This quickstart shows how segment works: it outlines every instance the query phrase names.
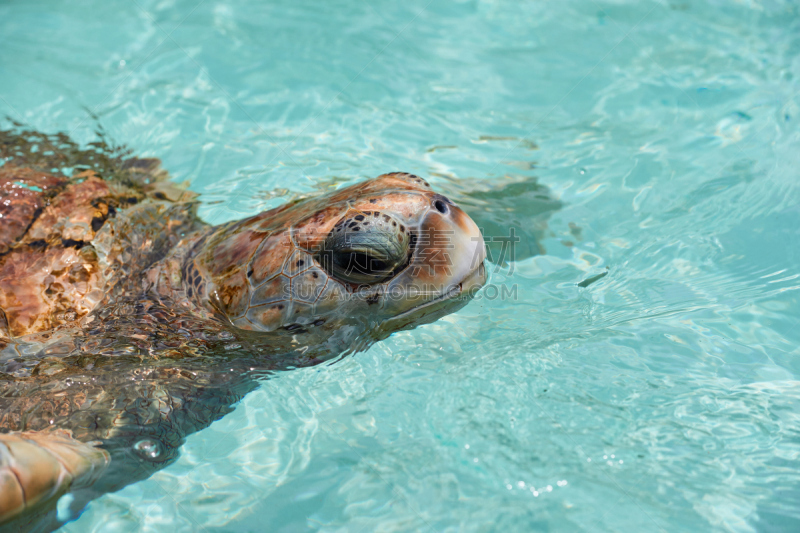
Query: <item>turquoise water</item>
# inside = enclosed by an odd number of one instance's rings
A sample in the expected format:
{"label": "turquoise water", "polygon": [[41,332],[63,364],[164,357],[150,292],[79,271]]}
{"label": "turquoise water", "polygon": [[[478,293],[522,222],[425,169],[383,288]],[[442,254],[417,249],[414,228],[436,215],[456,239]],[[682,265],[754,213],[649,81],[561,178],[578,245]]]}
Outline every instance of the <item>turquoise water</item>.
{"label": "turquoise water", "polygon": [[[516,297],[490,298],[486,292],[463,310],[430,325],[402,333],[330,366],[296,370],[267,381],[221,421],[189,438],[177,462],[146,480],[94,501],[64,531],[372,531],[800,531],[800,178],[800,15],[796,3],[775,1],[447,1],[365,2],[137,0],[133,2],[4,2],[0,7],[0,112],[42,131],[66,131],[89,142],[99,121],[111,137],[145,155],[161,157],[172,174],[203,195],[202,217],[213,223],[238,218],[284,202],[287,196],[399,169],[420,174],[443,188],[536,180],[559,209],[529,214],[524,203],[485,203],[490,215],[535,223],[541,252],[493,269],[491,284],[517,290]],[[608,275],[583,287],[577,284],[604,272]]]}

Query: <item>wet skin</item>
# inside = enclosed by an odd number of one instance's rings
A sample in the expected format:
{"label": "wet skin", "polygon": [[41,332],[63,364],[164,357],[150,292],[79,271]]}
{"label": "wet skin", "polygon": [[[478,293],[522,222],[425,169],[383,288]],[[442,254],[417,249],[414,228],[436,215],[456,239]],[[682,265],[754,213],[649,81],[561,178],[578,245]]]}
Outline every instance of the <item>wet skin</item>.
{"label": "wet skin", "polygon": [[[62,183],[49,203],[69,213],[79,213],[88,197],[93,210],[42,246],[23,233],[14,237],[0,265],[4,336],[0,373],[0,447],[0,517],[8,527],[52,528],[59,525],[52,507],[62,493],[73,491],[73,512],[98,495],[142,479],[173,461],[186,435],[203,428],[230,411],[234,403],[274,372],[312,365],[364,348],[394,332],[432,321],[463,306],[486,279],[483,237],[469,216],[417,176],[397,172],[213,228],[195,219],[194,205],[141,187],[136,204],[119,201],[127,191],[92,174],[79,183]],[[61,298],[44,297],[57,278]],[[92,224],[101,205],[108,206],[102,224]],[[58,261],[71,265],[65,275],[60,273]],[[62,198],[66,191],[85,191],[89,193]],[[84,239],[63,239],[66,230]],[[73,275],[76,265],[89,274]],[[24,179],[21,169],[12,179]]]}

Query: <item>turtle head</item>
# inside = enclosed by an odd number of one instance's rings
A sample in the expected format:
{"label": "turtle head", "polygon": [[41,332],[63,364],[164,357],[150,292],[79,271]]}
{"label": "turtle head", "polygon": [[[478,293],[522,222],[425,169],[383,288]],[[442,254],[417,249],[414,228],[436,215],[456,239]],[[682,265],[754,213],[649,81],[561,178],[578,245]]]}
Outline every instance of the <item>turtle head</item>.
{"label": "turtle head", "polygon": [[483,235],[470,217],[449,199],[435,192],[424,179],[405,173],[392,173],[323,195],[290,204],[220,228],[206,240],[194,261],[207,283],[207,304],[219,310],[236,328],[266,332],[280,329],[313,335],[315,342],[335,337],[347,345],[355,334],[379,339],[397,330],[432,321],[463,306],[486,281]]}

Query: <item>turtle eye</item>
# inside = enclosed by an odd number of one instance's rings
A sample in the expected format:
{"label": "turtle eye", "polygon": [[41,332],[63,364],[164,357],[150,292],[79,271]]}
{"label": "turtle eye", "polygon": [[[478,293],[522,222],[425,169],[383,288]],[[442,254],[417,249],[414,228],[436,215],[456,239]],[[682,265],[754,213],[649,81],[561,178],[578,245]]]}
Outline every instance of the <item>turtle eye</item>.
{"label": "turtle eye", "polygon": [[449,211],[449,205],[453,205],[452,201],[446,197],[438,194],[433,197],[432,205],[439,213],[443,214],[447,214]]}
{"label": "turtle eye", "polygon": [[366,212],[343,218],[338,222],[326,239],[322,250],[319,254],[320,263],[335,278],[346,282],[358,284],[374,284],[390,278],[408,262],[410,247],[410,235],[408,229],[391,216],[377,212]]}
{"label": "turtle eye", "polygon": [[332,257],[333,265],[334,269],[342,278],[363,281],[368,281],[371,279],[382,279],[392,273],[386,261],[371,256],[370,254],[359,251],[354,251],[350,252],[344,251],[342,252],[333,252]]}

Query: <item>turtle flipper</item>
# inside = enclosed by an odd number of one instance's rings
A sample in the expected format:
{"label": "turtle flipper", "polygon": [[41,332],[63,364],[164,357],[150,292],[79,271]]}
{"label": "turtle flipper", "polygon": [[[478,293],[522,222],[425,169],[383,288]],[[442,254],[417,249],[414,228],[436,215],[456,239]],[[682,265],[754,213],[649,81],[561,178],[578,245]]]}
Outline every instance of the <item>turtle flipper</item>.
{"label": "turtle flipper", "polygon": [[57,430],[45,432],[30,431],[0,434],[0,524],[21,514],[55,501],[68,490],[89,485],[95,481],[109,463],[109,455],[103,450],[73,439],[68,431]]}

